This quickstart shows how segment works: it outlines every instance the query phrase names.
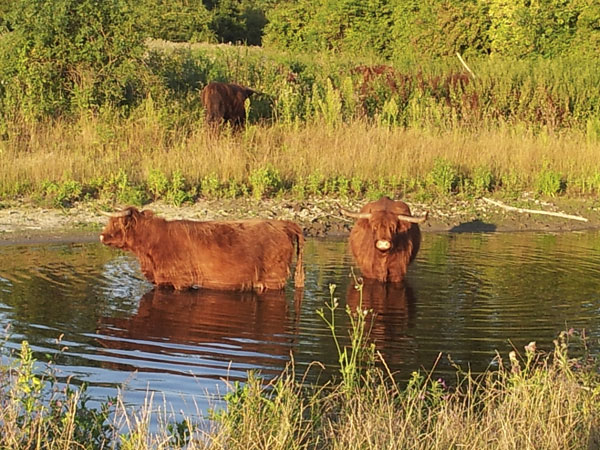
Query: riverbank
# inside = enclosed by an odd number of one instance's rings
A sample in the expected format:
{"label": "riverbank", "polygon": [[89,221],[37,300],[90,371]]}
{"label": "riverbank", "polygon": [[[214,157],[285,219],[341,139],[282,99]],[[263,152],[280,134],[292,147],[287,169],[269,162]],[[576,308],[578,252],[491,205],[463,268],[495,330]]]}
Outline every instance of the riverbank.
{"label": "riverbank", "polygon": [[[534,210],[581,216],[587,218],[587,222],[552,216],[508,211],[479,199],[461,199],[449,197],[425,203],[405,198],[415,215],[429,214],[427,222],[420,227],[425,232],[441,232],[574,231],[600,228],[600,199],[579,197],[581,198],[558,197],[545,200],[535,199],[532,195],[524,194],[517,200],[501,200],[507,205]],[[346,236],[354,223],[339,213],[339,207],[358,211],[367,200],[343,200],[326,196],[299,201],[291,198],[282,198],[259,200],[248,198],[217,200],[203,200],[177,207],[160,201],[143,206],[168,219],[219,220],[233,220],[249,218],[274,218],[295,221],[302,226],[307,237]],[[0,242],[11,243],[46,241],[78,241],[95,239],[107,220],[99,211],[112,209],[99,202],[81,202],[68,209],[42,208],[23,201],[2,202],[0,213]]]}

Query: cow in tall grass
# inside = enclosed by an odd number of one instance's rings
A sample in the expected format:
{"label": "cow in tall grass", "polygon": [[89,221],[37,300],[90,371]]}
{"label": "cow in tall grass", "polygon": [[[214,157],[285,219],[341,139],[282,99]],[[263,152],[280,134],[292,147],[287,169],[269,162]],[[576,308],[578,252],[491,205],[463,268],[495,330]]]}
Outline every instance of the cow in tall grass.
{"label": "cow in tall grass", "polygon": [[246,113],[245,102],[251,95],[257,93],[252,89],[236,84],[217,82],[211,82],[202,89],[201,97],[202,103],[205,110],[205,120],[212,128],[228,122],[232,127],[240,127],[244,125],[246,117]]}

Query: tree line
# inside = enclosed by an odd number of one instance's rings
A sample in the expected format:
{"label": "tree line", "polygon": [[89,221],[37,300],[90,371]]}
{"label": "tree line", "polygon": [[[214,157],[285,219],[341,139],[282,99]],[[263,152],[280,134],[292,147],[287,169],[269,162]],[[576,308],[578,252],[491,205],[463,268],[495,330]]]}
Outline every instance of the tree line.
{"label": "tree line", "polygon": [[[301,64],[294,55],[313,52],[330,55],[342,55],[352,60],[369,58],[380,63],[402,66],[408,61],[432,61],[458,52],[468,57],[538,58],[581,57],[594,61],[600,50],[600,2],[596,0],[325,0],[296,0],[0,0],[0,128],[16,116],[37,119],[80,111],[95,110],[109,104],[125,114],[150,94],[157,96],[157,86],[176,91],[181,84],[197,83],[199,70],[207,77],[219,78],[215,68],[197,66],[208,62],[183,59],[184,65],[170,67],[176,60],[167,61],[147,50],[146,38],[182,42],[235,42],[291,52],[286,64],[290,73],[302,76]],[[165,78],[165,70],[179,75]],[[156,71],[157,60],[162,66]]]}
{"label": "tree line", "polygon": [[264,38],[266,43],[288,48],[361,52],[368,51],[377,55],[395,59],[411,55],[428,58],[461,53],[469,55],[500,55],[520,58],[539,55],[549,57],[575,53],[598,55],[600,50],[600,2],[596,0],[371,0],[329,0],[322,2],[310,0],[292,0],[278,3],[268,17]]}

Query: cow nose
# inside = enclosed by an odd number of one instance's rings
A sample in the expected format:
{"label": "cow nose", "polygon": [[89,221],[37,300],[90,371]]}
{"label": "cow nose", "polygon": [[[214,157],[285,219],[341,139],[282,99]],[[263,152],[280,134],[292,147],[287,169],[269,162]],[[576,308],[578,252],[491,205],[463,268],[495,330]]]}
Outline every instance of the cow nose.
{"label": "cow nose", "polygon": [[378,240],[375,245],[378,250],[383,251],[389,250],[391,247],[391,242],[387,240]]}

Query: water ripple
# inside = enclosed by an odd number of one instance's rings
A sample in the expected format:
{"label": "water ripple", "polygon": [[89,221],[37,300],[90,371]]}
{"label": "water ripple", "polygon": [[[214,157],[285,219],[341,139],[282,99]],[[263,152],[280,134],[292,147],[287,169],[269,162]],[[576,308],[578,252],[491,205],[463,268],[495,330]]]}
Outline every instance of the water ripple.
{"label": "water ripple", "polygon": [[284,292],[263,295],[199,290],[180,292],[155,289],[142,277],[135,257],[97,244],[0,246],[0,329],[8,329],[3,357],[19,350],[21,340],[28,339],[41,362],[47,354],[54,355],[61,379],[72,376],[75,381],[87,383],[96,400],[122,386],[129,402],[143,401],[148,392],[164,393],[176,405],[189,408],[190,396],[198,395],[203,408],[212,394],[226,390],[226,380],[244,380],[248,370],[258,370],[267,378],[278,374],[293,357],[297,372],[305,371],[315,359],[326,365],[323,373],[313,365],[308,380],[324,380],[338,370],[338,353],[331,331],[315,311],[323,309],[331,321],[326,304],[331,303],[329,284],[336,284],[334,296],[340,304],[334,315],[337,337],[342,346],[348,344],[349,319],[344,307],[368,309],[372,339],[390,367],[402,380],[419,368],[450,376],[456,363],[480,371],[492,364],[497,351],[503,354],[536,339],[539,347],[550,346],[557,333],[568,327],[585,328],[590,336],[600,337],[600,232],[551,234],[545,233],[425,234],[421,251],[409,270],[405,284],[395,285],[364,282],[361,296],[350,276],[352,260],[345,240],[308,239],[305,249],[306,283],[302,298],[295,298],[291,279]]}

